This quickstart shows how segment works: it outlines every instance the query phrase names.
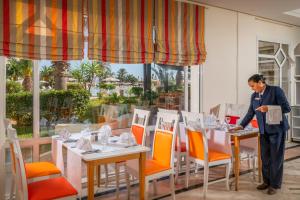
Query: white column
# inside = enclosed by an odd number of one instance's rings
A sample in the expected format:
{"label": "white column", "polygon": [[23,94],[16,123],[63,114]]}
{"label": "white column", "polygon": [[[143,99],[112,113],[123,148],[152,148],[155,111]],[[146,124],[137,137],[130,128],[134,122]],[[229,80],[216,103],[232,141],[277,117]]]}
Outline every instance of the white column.
{"label": "white column", "polygon": [[[39,132],[40,126],[39,122],[40,120],[40,91],[39,82],[40,77],[39,66],[39,61],[34,60],[33,63],[33,140],[35,140],[39,138],[40,136],[40,130]],[[34,162],[39,161],[39,144],[34,143],[33,148],[33,160]]]}
{"label": "white column", "polygon": [[6,62],[6,58],[2,56],[0,56],[0,184],[0,199],[5,199],[5,183],[4,185],[5,179],[5,147],[5,140],[6,140],[4,124],[3,121],[5,117],[6,97],[6,65],[5,67]]}
{"label": "white column", "polygon": [[201,98],[200,92],[201,88],[200,81],[201,83],[201,73],[199,65],[193,65],[195,66],[191,66],[191,102],[191,112],[199,112],[201,107],[202,102],[200,98]]}
{"label": "white column", "polygon": [[187,111],[188,111],[188,99],[189,101],[188,97],[189,95],[188,88],[189,83],[188,76],[188,66],[185,66],[184,69],[184,110]]}

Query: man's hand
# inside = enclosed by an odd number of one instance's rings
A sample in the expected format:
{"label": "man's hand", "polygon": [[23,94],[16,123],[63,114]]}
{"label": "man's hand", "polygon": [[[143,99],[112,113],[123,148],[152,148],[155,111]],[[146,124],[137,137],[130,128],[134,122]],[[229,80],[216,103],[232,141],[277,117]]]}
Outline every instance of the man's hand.
{"label": "man's hand", "polygon": [[236,127],[228,130],[230,131],[228,132],[232,132],[241,130],[245,129],[243,127],[239,125],[239,126]]}
{"label": "man's hand", "polygon": [[268,106],[261,106],[255,109],[258,111],[263,112],[268,112]]}

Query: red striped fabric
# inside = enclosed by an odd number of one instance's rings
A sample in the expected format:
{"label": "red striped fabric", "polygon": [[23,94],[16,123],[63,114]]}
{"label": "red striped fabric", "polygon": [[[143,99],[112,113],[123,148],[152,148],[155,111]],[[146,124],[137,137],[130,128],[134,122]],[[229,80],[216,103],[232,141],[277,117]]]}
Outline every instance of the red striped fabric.
{"label": "red striped fabric", "polygon": [[[141,59],[142,63],[145,63],[145,42],[144,37],[139,38],[141,39]],[[145,21],[144,19],[145,15],[145,11],[143,8],[141,11],[141,35],[142,37],[145,33],[144,27],[145,25]],[[141,0],[141,7],[144,8],[145,6],[145,1],[143,0]]]}
{"label": "red striped fabric", "polygon": [[[9,0],[3,0],[2,5],[3,3],[3,10],[2,14],[3,22],[3,42],[2,40],[3,46],[3,55],[8,56],[9,54],[9,50],[10,32],[9,25],[10,17]],[[7,12],[4,12],[5,11]]]}
{"label": "red striped fabric", "polygon": [[154,50],[152,39],[153,16],[154,0],[88,0],[88,25],[89,33],[88,58],[92,60],[101,60],[105,62],[120,63],[149,63],[153,62]]}
{"label": "red striped fabric", "polygon": [[67,0],[62,0],[62,37],[63,45],[62,43],[63,47],[63,60],[68,60],[68,35],[67,31],[68,27],[68,16],[67,18],[68,7]]}
{"label": "red striped fabric", "polygon": [[106,31],[106,19],[107,21],[106,16],[106,0],[102,0],[101,2],[102,6],[101,5],[102,11],[101,9],[102,16],[101,21],[102,19],[102,35],[103,41],[102,45],[103,43],[102,52],[102,61],[106,62],[107,60],[106,56],[107,44],[106,37],[107,39],[106,34],[107,34]]}
{"label": "red striped fabric", "polygon": [[[198,65],[204,62],[206,58],[206,53],[204,41],[204,7],[196,5],[173,0],[167,0],[163,1],[159,0],[155,0],[155,16],[156,38],[157,47],[155,53],[155,63],[181,66],[185,66]],[[174,30],[176,31],[169,31]]]}
{"label": "red striped fabric", "polygon": [[0,0],[0,54],[5,56],[39,60],[43,59],[52,60],[81,60],[83,57],[83,33],[82,29],[83,7],[83,1],[81,0],[29,0]]}

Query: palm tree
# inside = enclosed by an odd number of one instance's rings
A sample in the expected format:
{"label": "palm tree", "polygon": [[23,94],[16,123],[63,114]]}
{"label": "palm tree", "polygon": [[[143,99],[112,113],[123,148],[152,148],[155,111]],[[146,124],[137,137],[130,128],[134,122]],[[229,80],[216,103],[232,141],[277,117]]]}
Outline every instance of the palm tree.
{"label": "palm tree", "polygon": [[46,81],[52,88],[54,84],[54,68],[51,66],[43,66],[40,71],[41,80]]}
{"label": "palm tree", "polygon": [[21,65],[24,79],[23,80],[22,84],[25,91],[30,91],[31,93],[32,89],[32,74],[33,64],[31,60],[20,60],[22,64]]}
{"label": "palm tree", "polygon": [[52,61],[52,66],[54,69],[54,78],[55,82],[54,85],[54,89],[59,90],[66,90],[67,88],[67,74],[70,64],[64,61]]}
{"label": "palm tree", "polygon": [[87,89],[90,93],[91,88],[95,83],[97,77],[101,80],[102,78],[106,78],[106,77],[108,73],[107,66],[104,65],[100,62],[83,62],[77,68],[73,69],[72,69],[71,73],[72,77],[76,79],[79,84],[83,85],[85,89]]}
{"label": "palm tree", "polygon": [[7,70],[7,76],[10,80],[15,81],[19,80],[17,79],[21,77],[22,77],[22,71],[20,66],[19,68],[19,60],[18,60],[15,58],[9,58],[8,61],[7,66],[6,64]]}
{"label": "palm tree", "polygon": [[7,75],[11,80],[16,81],[20,78],[24,78],[23,79],[22,85],[25,91],[32,91],[32,72],[33,64],[31,60],[19,59],[14,58],[10,58],[8,61],[7,68]]}
{"label": "palm tree", "polygon": [[133,75],[132,74],[128,74],[126,77],[126,82],[128,82],[132,84],[137,83],[138,83],[138,78],[137,78]]}
{"label": "palm tree", "polygon": [[168,84],[169,74],[167,68],[168,67],[157,65],[156,63],[155,67],[152,67],[151,69],[159,80],[159,81],[163,83],[164,92],[168,92]]}
{"label": "palm tree", "polygon": [[127,72],[125,68],[120,68],[117,73],[117,79],[121,80],[119,81],[121,82],[125,82],[126,80]]}

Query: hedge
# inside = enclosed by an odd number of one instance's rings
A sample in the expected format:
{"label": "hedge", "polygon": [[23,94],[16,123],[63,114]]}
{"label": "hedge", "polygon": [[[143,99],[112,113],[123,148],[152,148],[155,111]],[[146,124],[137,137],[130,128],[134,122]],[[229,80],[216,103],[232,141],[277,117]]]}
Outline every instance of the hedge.
{"label": "hedge", "polygon": [[[89,101],[89,95],[88,91],[84,90],[51,90],[47,91],[42,91],[40,94],[40,110],[41,116],[49,109],[49,105],[55,98],[57,102],[56,108],[62,108],[66,99],[67,99],[71,102],[72,110],[72,114],[76,115],[79,118],[81,118],[87,109],[87,105]],[[31,125],[33,117],[32,115],[33,109],[33,94],[28,92],[21,92],[15,93],[7,94],[6,99],[6,107],[7,117],[17,120],[18,126]]]}

